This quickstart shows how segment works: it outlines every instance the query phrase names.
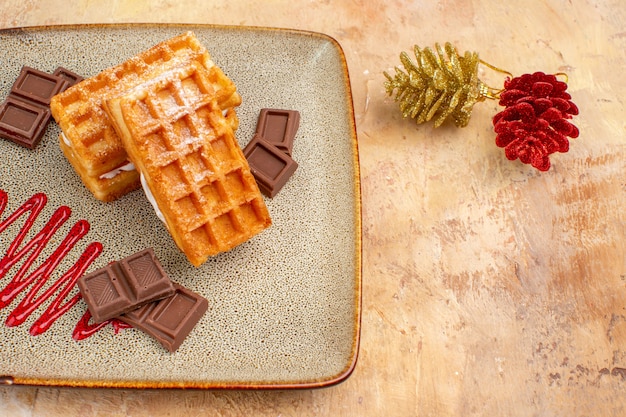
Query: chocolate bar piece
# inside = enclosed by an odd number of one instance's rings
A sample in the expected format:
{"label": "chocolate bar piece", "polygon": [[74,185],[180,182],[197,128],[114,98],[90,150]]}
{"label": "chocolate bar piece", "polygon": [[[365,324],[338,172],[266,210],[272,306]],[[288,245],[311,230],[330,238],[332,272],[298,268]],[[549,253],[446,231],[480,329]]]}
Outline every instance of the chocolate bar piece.
{"label": "chocolate bar piece", "polygon": [[52,74],[63,79],[67,81],[67,85],[62,91],[76,84],[84,79],[83,77],[67,69],[62,67],[58,67]]}
{"label": "chocolate bar piece", "polygon": [[147,248],[117,262],[113,262],[102,268],[79,278],[78,285],[84,299],[96,323],[102,322],[133,310],[143,305],[162,298],[170,296],[174,293],[174,286],[156,257],[152,248]]}
{"label": "chocolate bar piece", "polygon": [[51,116],[49,107],[51,98],[82,79],[82,77],[60,66],[52,75],[27,66],[23,66],[18,77],[13,84],[8,97],[6,101],[0,105],[0,137],[7,139],[33,150],[41,140]]}
{"label": "chocolate bar piece", "polygon": [[288,155],[266,140],[257,133],[244,149],[244,154],[250,166],[250,169],[256,180],[260,190],[266,195],[273,198],[287,182],[291,175],[296,171],[298,164]]}
{"label": "chocolate bar piece", "polygon": [[34,149],[40,141],[44,133],[50,118],[50,112],[49,108],[29,103],[10,96],[0,106],[0,136],[30,149]]}
{"label": "chocolate bar piece", "polygon": [[295,110],[270,109],[265,108],[261,109],[257,125],[256,133],[262,136],[268,142],[272,144],[282,151],[291,156],[294,141],[296,133],[299,127],[300,119],[300,113]]}
{"label": "chocolate bar piece", "polygon": [[154,338],[170,352],[175,352],[200,319],[208,309],[208,302],[205,298],[175,283],[175,291],[174,295],[146,305],[123,315],[117,318],[143,331]]}
{"label": "chocolate bar piece", "polygon": [[12,86],[10,94],[44,106],[49,106],[51,98],[66,88],[68,83],[64,78],[49,74],[27,66],[23,66],[21,71],[18,77]]}

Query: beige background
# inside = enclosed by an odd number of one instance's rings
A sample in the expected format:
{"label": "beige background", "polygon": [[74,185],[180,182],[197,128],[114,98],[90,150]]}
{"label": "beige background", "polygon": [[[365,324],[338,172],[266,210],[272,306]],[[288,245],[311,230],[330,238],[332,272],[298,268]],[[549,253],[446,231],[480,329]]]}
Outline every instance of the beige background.
{"label": "beige background", "polygon": [[[373,0],[315,1],[281,0],[258,1],[82,0],[71,5],[61,0],[5,0],[0,3],[0,28],[71,23],[149,22],[202,23],[288,27],[323,32],[336,38],[345,50],[352,82],[360,151],[363,194],[363,308],[360,358],[354,374],[340,386],[312,391],[268,392],[138,391],[0,387],[0,415],[21,416],[144,416],[247,415],[270,416],[618,416],[626,414],[626,214],[626,130],[624,96],[626,89],[626,3],[619,0],[497,2],[488,0],[458,1]],[[581,130],[580,138],[572,141],[570,152],[553,156],[553,167],[547,174],[505,159],[503,151],[495,146],[490,118],[500,109],[494,101],[477,104],[468,128],[417,126],[401,118],[392,101],[385,97],[382,72],[397,65],[400,51],[447,41],[461,49],[478,51],[482,59],[516,74],[538,71],[568,73],[570,90],[582,113],[574,121]],[[500,74],[485,69],[480,76],[494,86],[503,82]]]}

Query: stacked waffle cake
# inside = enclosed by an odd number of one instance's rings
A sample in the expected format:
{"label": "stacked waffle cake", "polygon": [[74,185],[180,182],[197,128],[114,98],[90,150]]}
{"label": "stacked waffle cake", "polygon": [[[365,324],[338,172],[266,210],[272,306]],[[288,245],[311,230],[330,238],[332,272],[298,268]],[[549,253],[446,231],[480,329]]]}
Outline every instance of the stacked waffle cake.
{"label": "stacked waffle cake", "polygon": [[212,61],[210,55],[193,34],[189,32],[158,44],[121,64],[103,71],[95,76],[85,80],[53,98],[50,105],[52,114],[61,128],[60,147],[88,189],[100,200],[110,202],[140,187],[139,175],[130,162],[122,143],[104,109],[106,100],[150,79],[165,69],[193,63],[204,66],[210,73],[218,104],[226,114],[226,118],[233,129],[237,129],[238,121],[234,108],[241,103],[241,98],[237,92],[235,86]]}
{"label": "stacked waffle cake", "polygon": [[193,265],[199,266],[210,256],[229,250],[259,233],[272,223],[267,208],[234,133],[239,122],[234,109],[242,101],[234,85],[210,59],[208,54],[191,32],[158,45],[122,64],[85,81],[53,99],[53,115],[62,128],[61,148],[87,186],[100,200],[110,201],[143,184],[144,190],[178,246]]}

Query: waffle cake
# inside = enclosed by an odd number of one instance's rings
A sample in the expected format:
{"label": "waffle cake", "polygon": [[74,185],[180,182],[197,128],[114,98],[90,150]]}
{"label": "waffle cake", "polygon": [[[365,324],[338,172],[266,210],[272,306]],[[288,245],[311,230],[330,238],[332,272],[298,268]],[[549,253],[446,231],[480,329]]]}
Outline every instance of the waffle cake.
{"label": "waffle cake", "polygon": [[71,144],[62,132],[59,138],[59,145],[64,154],[87,188],[98,199],[105,202],[112,201],[121,196],[138,188],[139,180],[139,176],[133,164],[126,159],[120,166],[115,167],[111,170],[100,175],[89,176],[81,160],[76,155]]}
{"label": "waffle cake", "polygon": [[193,63],[204,66],[208,72],[218,105],[223,110],[230,125],[235,130],[238,126],[238,119],[234,108],[242,102],[234,84],[212,61],[209,53],[200,43],[192,32],[187,32],[158,44],[118,65],[107,69],[97,75],[82,81],[64,92],[53,97],[50,105],[52,114],[61,128],[64,136],[60,138],[60,147],[86,186],[101,201],[112,201],[131,191],[140,187],[139,176],[135,170],[126,171],[118,168],[129,167],[128,156],[104,109],[104,104],[106,100],[150,79],[157,73],[172,67]]}
{"label": "waffle cake", "polygon": [[210,70],[195,62],[160,73],[157,77],[107,101],[105,107],[119,134],[131,160],[141,174],[148,197],[153,199],[153,203],[176,243],[193,265],[199,266],[210,256],[229,250],[259,233],[271,224],[269,213],[247,162],[237,142],[232,128],[218,103]]}

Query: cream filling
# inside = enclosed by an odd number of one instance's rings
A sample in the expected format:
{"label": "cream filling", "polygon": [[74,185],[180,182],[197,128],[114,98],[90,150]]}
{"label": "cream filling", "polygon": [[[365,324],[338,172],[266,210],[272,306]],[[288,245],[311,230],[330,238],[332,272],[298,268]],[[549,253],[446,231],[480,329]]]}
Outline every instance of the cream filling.
{"label": "cream filling", "polygon": [[61,132],[61,138],[66,146],[70,148],[72,147],[71,143],[67,137],[64,133],[65,132]]}
{"label": "cream filling", "polygon": [[133,163],[129,161],[126,161],[128,162],[114,169],[99,176],[99,179],[111,179],[115,177],[123,172],[131,171],[135,170],[135,167]]}
{"label": "cream filling", "polygon": [[166,223],[163,214],[159,208],[157,203],[146,182],[144,177],[142,173],[140,173],[140,180],[144,193],[146,197],[153,207],[158,218],[164,223]]}
{"label": "cream filling", "polygon": [[[102,180],[107,179],[111,179],[124,172],[132,171],[136,169],[133,163],[128,160],[126,163],[118,167],[99,176],[98,178]],[[63,131],[60,135],[62,141],[68,148],[72,148],[72,144],[67,137]]]}

